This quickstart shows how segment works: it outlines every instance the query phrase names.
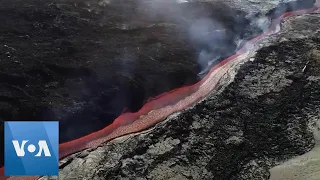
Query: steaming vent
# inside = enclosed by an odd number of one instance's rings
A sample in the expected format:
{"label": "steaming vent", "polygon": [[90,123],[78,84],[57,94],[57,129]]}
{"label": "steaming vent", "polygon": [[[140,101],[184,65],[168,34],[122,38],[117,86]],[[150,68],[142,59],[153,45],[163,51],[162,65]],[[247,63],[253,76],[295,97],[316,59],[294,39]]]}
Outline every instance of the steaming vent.
{"label": "steaming vent", "polygon": [[[201,70],[198,74],[199,78],[201,78],[208,73],[209,70],[222,59],[230,55],[238,50],[243,47],[248,39],[248,36],[252,36],[254,34],[262,33],[267,30],[271,22],[270,18],[257,15],[248,18],[247,16],[240,18],[238,14],[231,14],[233,19],[234,25],[228,24],[221,19],[215,17],[209,18],[198,19],[192,22],[189,28],[189,37],[194,44],[197,48],[198,55],[197,56],[197,62]],[[245,31],[251,31],[252,34],[245,34]]]}

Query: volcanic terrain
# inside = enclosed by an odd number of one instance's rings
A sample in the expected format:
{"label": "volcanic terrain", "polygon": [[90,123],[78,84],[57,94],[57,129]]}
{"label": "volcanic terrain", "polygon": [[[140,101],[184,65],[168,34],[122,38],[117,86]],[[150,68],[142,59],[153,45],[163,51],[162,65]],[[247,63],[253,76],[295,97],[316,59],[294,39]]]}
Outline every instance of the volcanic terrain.
{"label": "volcanic terrain", "polygon": [[[218,0],[203,1],[113,0],[41,0],[2,0],[0,4],[1,21],[0,34],[2,45],[0,49],[0,120],[59,120],[61,149],[62,154],[59,179],[119,179],[162,180],[167,179],[224,180],[289,179],[293,173],[297,179],[319,179],[319,162],[318,149],[320,97],[320,14],[316,8],[320,3],[313,0],[284,1]],[[92,149],[90,142],[65,143],[110,126],[118,133],[100,135]],[[177,107],[179,111],[149,124],[147,120],[161,116],[162,109]],[[144,114],[134,113],[146,107],[145,102],[155,107]],[[198,95],[203,98],[184,106],[183,102]],[[130,131],[130,124],[147,131],[140,132]],[[205,98],[198,94],[206,88],[211,91]],[[122,114],[124,118],[119,121],[113,121]],[[57,179],[57,177],[43,177],[40,179]],[[168,91],[186,86],[183,90]],[[295,157],[305,160],[288,160]],[[306,171],[297,171],[297,166]],[[124,134],[130,135],[115,138]],[[286,15],[281,23],[282,15]],[[295,167],[292,161],[297,162]]]}

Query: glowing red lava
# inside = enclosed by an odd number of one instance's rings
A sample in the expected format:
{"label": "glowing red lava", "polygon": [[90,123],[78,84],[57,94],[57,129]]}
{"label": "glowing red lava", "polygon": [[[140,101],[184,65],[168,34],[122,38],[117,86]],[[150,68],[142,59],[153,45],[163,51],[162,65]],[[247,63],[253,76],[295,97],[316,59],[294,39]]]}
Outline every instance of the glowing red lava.
{"label": "glowing red lava", "polygon": [[[272,20],[272,24],[268,30],[259,36],[247,42],[245,46],[234,55],[222,61],[213,67],[207,75],[199,82],[193,85],[179,88],[163,94],[152,99],[145,104],[143,106],[138,112],[132,113],[125,113],[116,118],[113,123],[103,129],[80,138],[69,142],[63,143],[59,145],[59,158],[61,159],[67,156],[85,149],[97,147],[103,143],[124,135],[142,131],[150,127],[163,120],[170,115],[183,110],[200,101],[208,95],[215,88],[219,81],[230,68],[233,65],[247,53],[246,45],[249,45],[255,43],[262,38],[275,32],[283,18],[294,15],[299,15],[316,11],[320,8],[320,2],[318,0],[313,8],[289,12],[276,19]],[[2,176],[0,179],[21,180],[34,180],[40,177],[6,177]],[[3,166],[0,170],[0,174],[4,175],[4,169]]]}

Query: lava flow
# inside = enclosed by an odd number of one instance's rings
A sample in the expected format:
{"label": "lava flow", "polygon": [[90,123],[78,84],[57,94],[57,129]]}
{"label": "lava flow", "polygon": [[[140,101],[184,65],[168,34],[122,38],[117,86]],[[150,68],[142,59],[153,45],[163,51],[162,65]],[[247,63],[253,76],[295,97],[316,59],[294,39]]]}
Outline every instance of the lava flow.
{"label": "lava flow", "polygon": [[[238,51],[232,56],[222,61],[213,67],[207,75],[199,82],[193,85],[180,88],[171,91],[154,98],[145,104],[143,106],[138,112],[132,113],[125,113],[116,118],[112,124],[98,131],[72,141],[60,144],[59,147],[59,157],[60,159],[77,152],[90,148],[95,148],[103,143],[104,143],[118,137],[129,134],[139,132],[148,128],[163,120],[172,114],[183,110],[202,100],[216,88],[220,80],[232,67],[240,62],[247,57],[247,56],[252,50],[250,47],[262,38],[275,33],[279,30],[279,25],[282,19],[289,16],[315,12],[320,8],[320,2],[319,0],[315,3],[313,8],[289,12],[286,12],[276,19],[273,19],[270,27],[264,33],[249,41]],[[0,179],[8,179],[12,180],[17,179],[29,180],[37,179],[40,177],[3,177]],[[0,168],[0,174],[4,174],[4,168]]]}

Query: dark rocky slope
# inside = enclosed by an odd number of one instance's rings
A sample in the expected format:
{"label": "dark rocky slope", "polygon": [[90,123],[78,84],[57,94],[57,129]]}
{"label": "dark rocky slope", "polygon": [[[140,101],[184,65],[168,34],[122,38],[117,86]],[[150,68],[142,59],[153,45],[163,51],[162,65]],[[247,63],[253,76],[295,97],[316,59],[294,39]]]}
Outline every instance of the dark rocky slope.
{"label": "dark rocky slope", "polygon": [[[60,120],[60,141],[64,142],[87,134],[100,129],[109,124],[121,113],[127,111],[137,111],[147,99],[181,86],[196,83],[199,79],[198,73],[202,70],[197,61],[200,52],[204,49],[216,57],[228,56],[237,47],[236,40],[250,38],[260,31],[258,27],[250,25],[250,21],[245,17],[247,13],[242,11],[233,9],[221,3],[196,2],[184,4],[160,3],[156,5],[142,1],[116,1],[107,5],[100,1],[56,0],[45,0],[40,2],[35,0],[5,0],[0,2],[0,37],[2,44],[0,48],[0,120]],[[200,30],[191,28],[207,24],[201,21],[211,22],[218,26],[203,27],[203,31],[213,31],[220,28],[222,34],[205,34],[200,37],[195,37],[191,32]],[[204,63],[213,57],[204,57],[200,60]],[[83,124],[82,128],[75,127],[78,124]]]}
{"label": "dark rocky slope", "polygon": [[[36,0],[2,0],[0,5],[0,37],[2,45],[0,47],[0,120],[58,120],[60,124],[60,142],[71,140],[100,129],[111,123],[117,116],[126,111],[136,111],[149,98],[178,87],[195,83],[203,74],[199,76],[199,72],[206,68],[208,61],[216,58],[216,62],[231,54],[243,40],[249,39],[261,32],[262,28],[267,27],[269,22],[265,19],[260,22],[258,18],[280,3],[260,2],[251,6],[241,7],[249,2],[239,1],[212,1],[208,2],[198,1],[180,4],[175,1],[151,1],[141,0],[137,1],[125,0],[110,1],[88,0],[44,0],[40,2]],[[310,6],[315,1],[307,0],[303,5]],[[283,12],[287,8],[280,8],[277,12]],[[0,142],[4,142],[2,136]]]}
{"label": "dark rocky slope", "polygon": [[[45,0],[41,1],[33,0],[2,0],[0,4],[0,36],[1,43],[0,50],[0,120],[56,120],[60,121],[60,142],[68,141],[85,135],[102,128],[111,123],[117,116],[126,111],[137,111],[147,99],[181,86],[196,83],[199,79],[198,73],[204,68],[200,65],[212,58],[208,56],[222,57],[230,55],[237,47],[236,41],[252,37],[261,30],[255,25],[251,25],[246,12],[233,9],[222,3],[195,2],[184,4],[162,3],[155,4],[147,1],[138,1],[122,0],[109,3],[104,1],[60,0]],[[198,37],[194,33],[202,30],[191,27],[205,26],[203,31],[212,31],[220,29],[222,34],[208,34]],[[197,62],[199,54],[204,49],[208,52],[207,56],[201,58],[201,63]],[[212,22],[215,26],[207,26],[205,22]],[[1,122],[1,133],[4,127]],[[1,135],[0,142],[4,142]],[[211,42],[220,42],[215,45]]]}
{"label": "dark rocky slope", "polygon": [[95,150],[82,152],[64,159],[61,163],[60,179],[106,179],[110,180],[121,179],[191,179],[244,180],[269,179],[269,168],[285,160],[309,151],[314,145],[314,138],[309,126],[310,119],[319,119],[320,101],[320,30],[320,15],[305,15],[291,18],[283,25],[283,29],[279,35],[273,36],[263,41],[261,45],[263,46],[251,60],[241,66],[233,82],[229,85],[207,98],[190,109],[169,118],[164,122],[145,132],[120,138],[110,142]]}

